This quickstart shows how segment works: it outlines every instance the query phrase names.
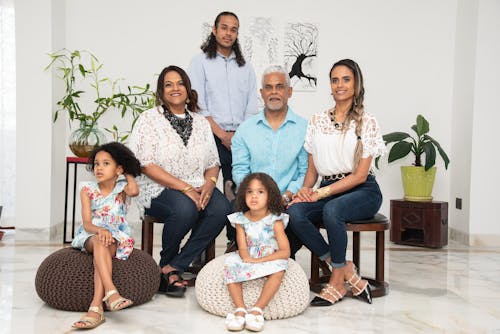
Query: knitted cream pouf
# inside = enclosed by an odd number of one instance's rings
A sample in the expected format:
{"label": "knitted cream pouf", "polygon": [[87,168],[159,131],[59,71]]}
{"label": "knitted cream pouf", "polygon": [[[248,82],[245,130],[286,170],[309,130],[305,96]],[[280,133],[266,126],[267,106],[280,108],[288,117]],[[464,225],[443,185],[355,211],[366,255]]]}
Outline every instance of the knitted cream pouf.
{"label": "knitted cream pouf", "polygon": [[[75,249],[68,247],[57,251],[48,256],[39,266],[35,280],[35,285],[38,296],[50,306],[62,310],[83,312],[87,310],[92,300],[94,288],[93,283],[93,256]],[[131,299],[136,306],[151,300],[158,290],[160,279],[160,267],[148,253],[135,248],[127,260],[112,259],[112,279],[122,297]]]}
{"label": "knitted cream pouf", "polygon": [[[268,320],[273,319],[282,319],[294,316],[303,312],[309,304],[310,298],[309,285],[307,277],[302,268],[293,260],[289,258],[288,267],[280,288],[269,304],[264,310],[264,318]],[[201,307],[210,313],[224,317],[230,312],[234,311],[234,306],[230,297],[227,287],[224,282],[223,268],[225,258],[230,254],[226,254],[216,258],[205,265],[197,275],[195,289],[197,300]],[[251,280],[243,283],[244,300],[247,307],[252,307],[257,300],[262,290],[265,278]]]}

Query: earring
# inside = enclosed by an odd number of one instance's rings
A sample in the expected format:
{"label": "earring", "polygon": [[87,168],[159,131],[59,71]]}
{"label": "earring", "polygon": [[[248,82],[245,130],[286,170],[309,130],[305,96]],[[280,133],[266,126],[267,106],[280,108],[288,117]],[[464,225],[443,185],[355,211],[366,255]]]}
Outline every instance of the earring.
{"label": "earring", "polygon": [[190,99],[188,97],[186,100],[186,104],[189,104],[190,103]]}

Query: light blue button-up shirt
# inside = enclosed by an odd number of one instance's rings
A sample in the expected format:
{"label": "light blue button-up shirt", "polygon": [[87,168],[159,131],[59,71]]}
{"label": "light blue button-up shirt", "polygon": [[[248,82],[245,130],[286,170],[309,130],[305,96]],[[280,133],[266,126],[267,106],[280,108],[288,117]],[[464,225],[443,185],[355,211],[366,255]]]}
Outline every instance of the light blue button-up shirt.
{"label": "light blue button-up shirt", "polygon": [[192,60],[188,69],[188,73],[192,84],[192,88],[196,90],[198,94],[198,100],[201,112],[205,116],[211,116],[216,123],[224,130],[236,130],[243,121],[258,112],[257,105],[257,100],[256,77],[253,67],[248,62],[243,66],[238,66],[234,52],[228,57],[226,57],[217,52],[216,58],[208,58],[205,53],[198,54]]}
{"label": "light blue button-up shirt", "polygon": [[241,124],[232,139],[231,149],[232,153],[232,173],[234,182],[239,186],[245,176],[254,172],[263,172],[269,174],[278,185],[282,194],[287,190],[296,193],[302,186],[308,165],[308,156],[303,146],[308,122],[288,108],[286,118],[276,132],[272,129],[265,117],[264,111],[250,118]]}

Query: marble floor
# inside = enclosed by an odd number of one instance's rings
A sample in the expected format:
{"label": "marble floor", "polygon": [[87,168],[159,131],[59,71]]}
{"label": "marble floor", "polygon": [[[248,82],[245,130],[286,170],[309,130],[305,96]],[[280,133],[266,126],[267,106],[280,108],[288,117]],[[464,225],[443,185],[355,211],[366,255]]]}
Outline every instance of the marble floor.
{"label": "marble floor", "polygon": [[[484,248],[468,247],[452,243],[442,249],[430,249],[397,245],[386,241],[386,269],[385,276],[390,285],[388,296],[374,299],[371,305],[349,298],[334,306],[321,308],[308,308],[299,316],[282,320],[266,321],[264,333],[481,333],[500,333],[500,248]],[[71,325],[81,313],[61,311],[45,305],[36,294],[34,282],[37,267],[46,256],[62,247],[61,243],[38,243],[15,241],[15,231],[8,231],[0,245],[0,333],[68,333]],[[159,294],[148,303],[114,313],[106,313],[107,321],[92,333],[225,333],[223,318],[212,315],[200,308],[196,301],[193,288],[189,288],[184,299],[173,299]],[[361,266],[363,275],[374,276],[374,236],[362,236]],[[308,274],[309,268],[309,252],[303,248],[298,254],[297,260]],[[223,254],[224,241],[221,237],[217,242],[217,255]],[[158,254],[158,244],[153,253]]]}

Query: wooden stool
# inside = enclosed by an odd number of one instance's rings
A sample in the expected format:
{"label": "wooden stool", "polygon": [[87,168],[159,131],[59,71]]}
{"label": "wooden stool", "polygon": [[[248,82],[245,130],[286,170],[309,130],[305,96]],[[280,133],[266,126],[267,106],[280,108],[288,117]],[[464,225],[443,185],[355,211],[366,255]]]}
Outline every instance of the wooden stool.
{"label": "wooden stool", "polygon": [[[371,219],[346,222],[346,230],[353,232],[353,261],[358,269],[358,275],[360,271],[360,232],[365,232],[367,231],[376,232],[376,246],[375,259],[376,257],[375,279],[366,277],[361,278],[368,280],[372,287],[372,297],[380,297],[388,294],[388,283],[384,281],[384,259],[385,243],[384,236],[385,230],[389,230],[390,222],[384,215],[378,213]],[[321,283],[327,282],[331,273],[327,265],[311,252],[311,274],[310,285],[312,291],[319,292],[321,289]],[[324,276],[320,277],[320,265]],[[323,224],[319,224],[317,228],[324,228]]]}
{"label": "wooden stool", "polygon": [[[144,218],[142,220],[142,228],[141,249],[152,255],[153,243],[153,237],[154,223],[163,223],[163,221],[159,218],[147,215],[144,215]],[[207,247],[205,251],[205,263],[203,263],[201,267],[196,267],[192,266],[185,270],[196,275],[203,265],[215,258],[215,238]],[[194,278],[191,283],[189,279],[189,285],[194,284]]]}

